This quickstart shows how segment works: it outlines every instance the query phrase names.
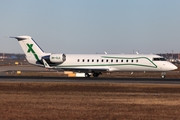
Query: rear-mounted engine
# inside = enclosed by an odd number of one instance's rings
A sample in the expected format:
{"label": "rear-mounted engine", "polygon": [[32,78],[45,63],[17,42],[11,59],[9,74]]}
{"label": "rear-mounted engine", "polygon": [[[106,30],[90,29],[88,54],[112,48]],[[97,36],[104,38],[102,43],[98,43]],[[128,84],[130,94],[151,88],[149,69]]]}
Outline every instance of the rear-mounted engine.
{"label": "rear-mounted engine", "polygon": [[66,55],[64,54],[53,54],[46,56],[42,57],[42,59],[47,60],[45,61],[49,64],[55,63],[53,64],[60,64],[64,62],[65,60],[66,62]]}

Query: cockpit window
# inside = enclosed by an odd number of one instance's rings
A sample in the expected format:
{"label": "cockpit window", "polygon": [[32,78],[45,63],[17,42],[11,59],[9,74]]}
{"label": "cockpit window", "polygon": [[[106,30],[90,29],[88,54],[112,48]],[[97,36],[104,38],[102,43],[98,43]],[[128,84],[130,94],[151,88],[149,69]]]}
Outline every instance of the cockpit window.
{"label": "cockpit window", "polygon": [[153,58],[153,61],[166,61],[166,59],[164,58]]}

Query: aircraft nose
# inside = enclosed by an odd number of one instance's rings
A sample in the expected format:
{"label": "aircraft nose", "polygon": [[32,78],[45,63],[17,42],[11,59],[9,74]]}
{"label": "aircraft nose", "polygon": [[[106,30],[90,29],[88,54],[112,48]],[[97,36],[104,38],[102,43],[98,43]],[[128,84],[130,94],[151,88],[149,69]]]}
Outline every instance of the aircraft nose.
{"label": "aircraft nose", "polygon": [[171,71],[172,70],[176,70],[178,67],[173,64],[169,62],[170,63],[166,65],[166,70]]}
{"label": "aircraft nose", "polygon": [[174,65],[172,66],[172,70],[176,70],[178,67]]}

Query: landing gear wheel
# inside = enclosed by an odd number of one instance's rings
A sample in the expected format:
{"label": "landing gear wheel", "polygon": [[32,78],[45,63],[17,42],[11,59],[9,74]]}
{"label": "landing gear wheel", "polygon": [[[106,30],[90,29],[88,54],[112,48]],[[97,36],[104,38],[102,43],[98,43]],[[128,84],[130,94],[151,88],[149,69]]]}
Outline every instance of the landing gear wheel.
{"label": "landing gear wheel", "polygon": [[98,77],[100,75],[97,73],[93,73],[93,77]]}
{"label": "landing gear wheel", "polygon": [[164,79],[165,78],[166,72],[162,72],[161,75],[162,79]]}
{"label": "landing gear wheel", "polygon": [[93,75],[93,77],[97,77],[101,74],[103,74],[101,72],[97,73],[98,72],[94,72]]}
{"label": "landing gear wheel", "polygon": [[87,73],[85,73],[85,77],[88,78],[91,76]]}

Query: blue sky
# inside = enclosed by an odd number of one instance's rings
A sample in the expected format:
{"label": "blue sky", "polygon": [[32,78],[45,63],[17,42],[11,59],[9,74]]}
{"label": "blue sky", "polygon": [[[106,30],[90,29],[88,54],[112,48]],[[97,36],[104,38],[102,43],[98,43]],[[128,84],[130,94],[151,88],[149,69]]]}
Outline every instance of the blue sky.
{"label": "blue sky", "polygon": [[0,5],[0,42],[1,40],[0,48],[0,52],[9,53],[23,53],[22,49],[17,41],[13,39],[7,38],[7,36],[11,36],[28,35],[34,38],[35,40],[45,52],[60,53],[102,53],[105,51],[108,53],[133,53],[133,51],[138,51],[141,53],[161,53],[172,52],[180,53],[180,0],[106,0],[35,0],[1,0]]}

